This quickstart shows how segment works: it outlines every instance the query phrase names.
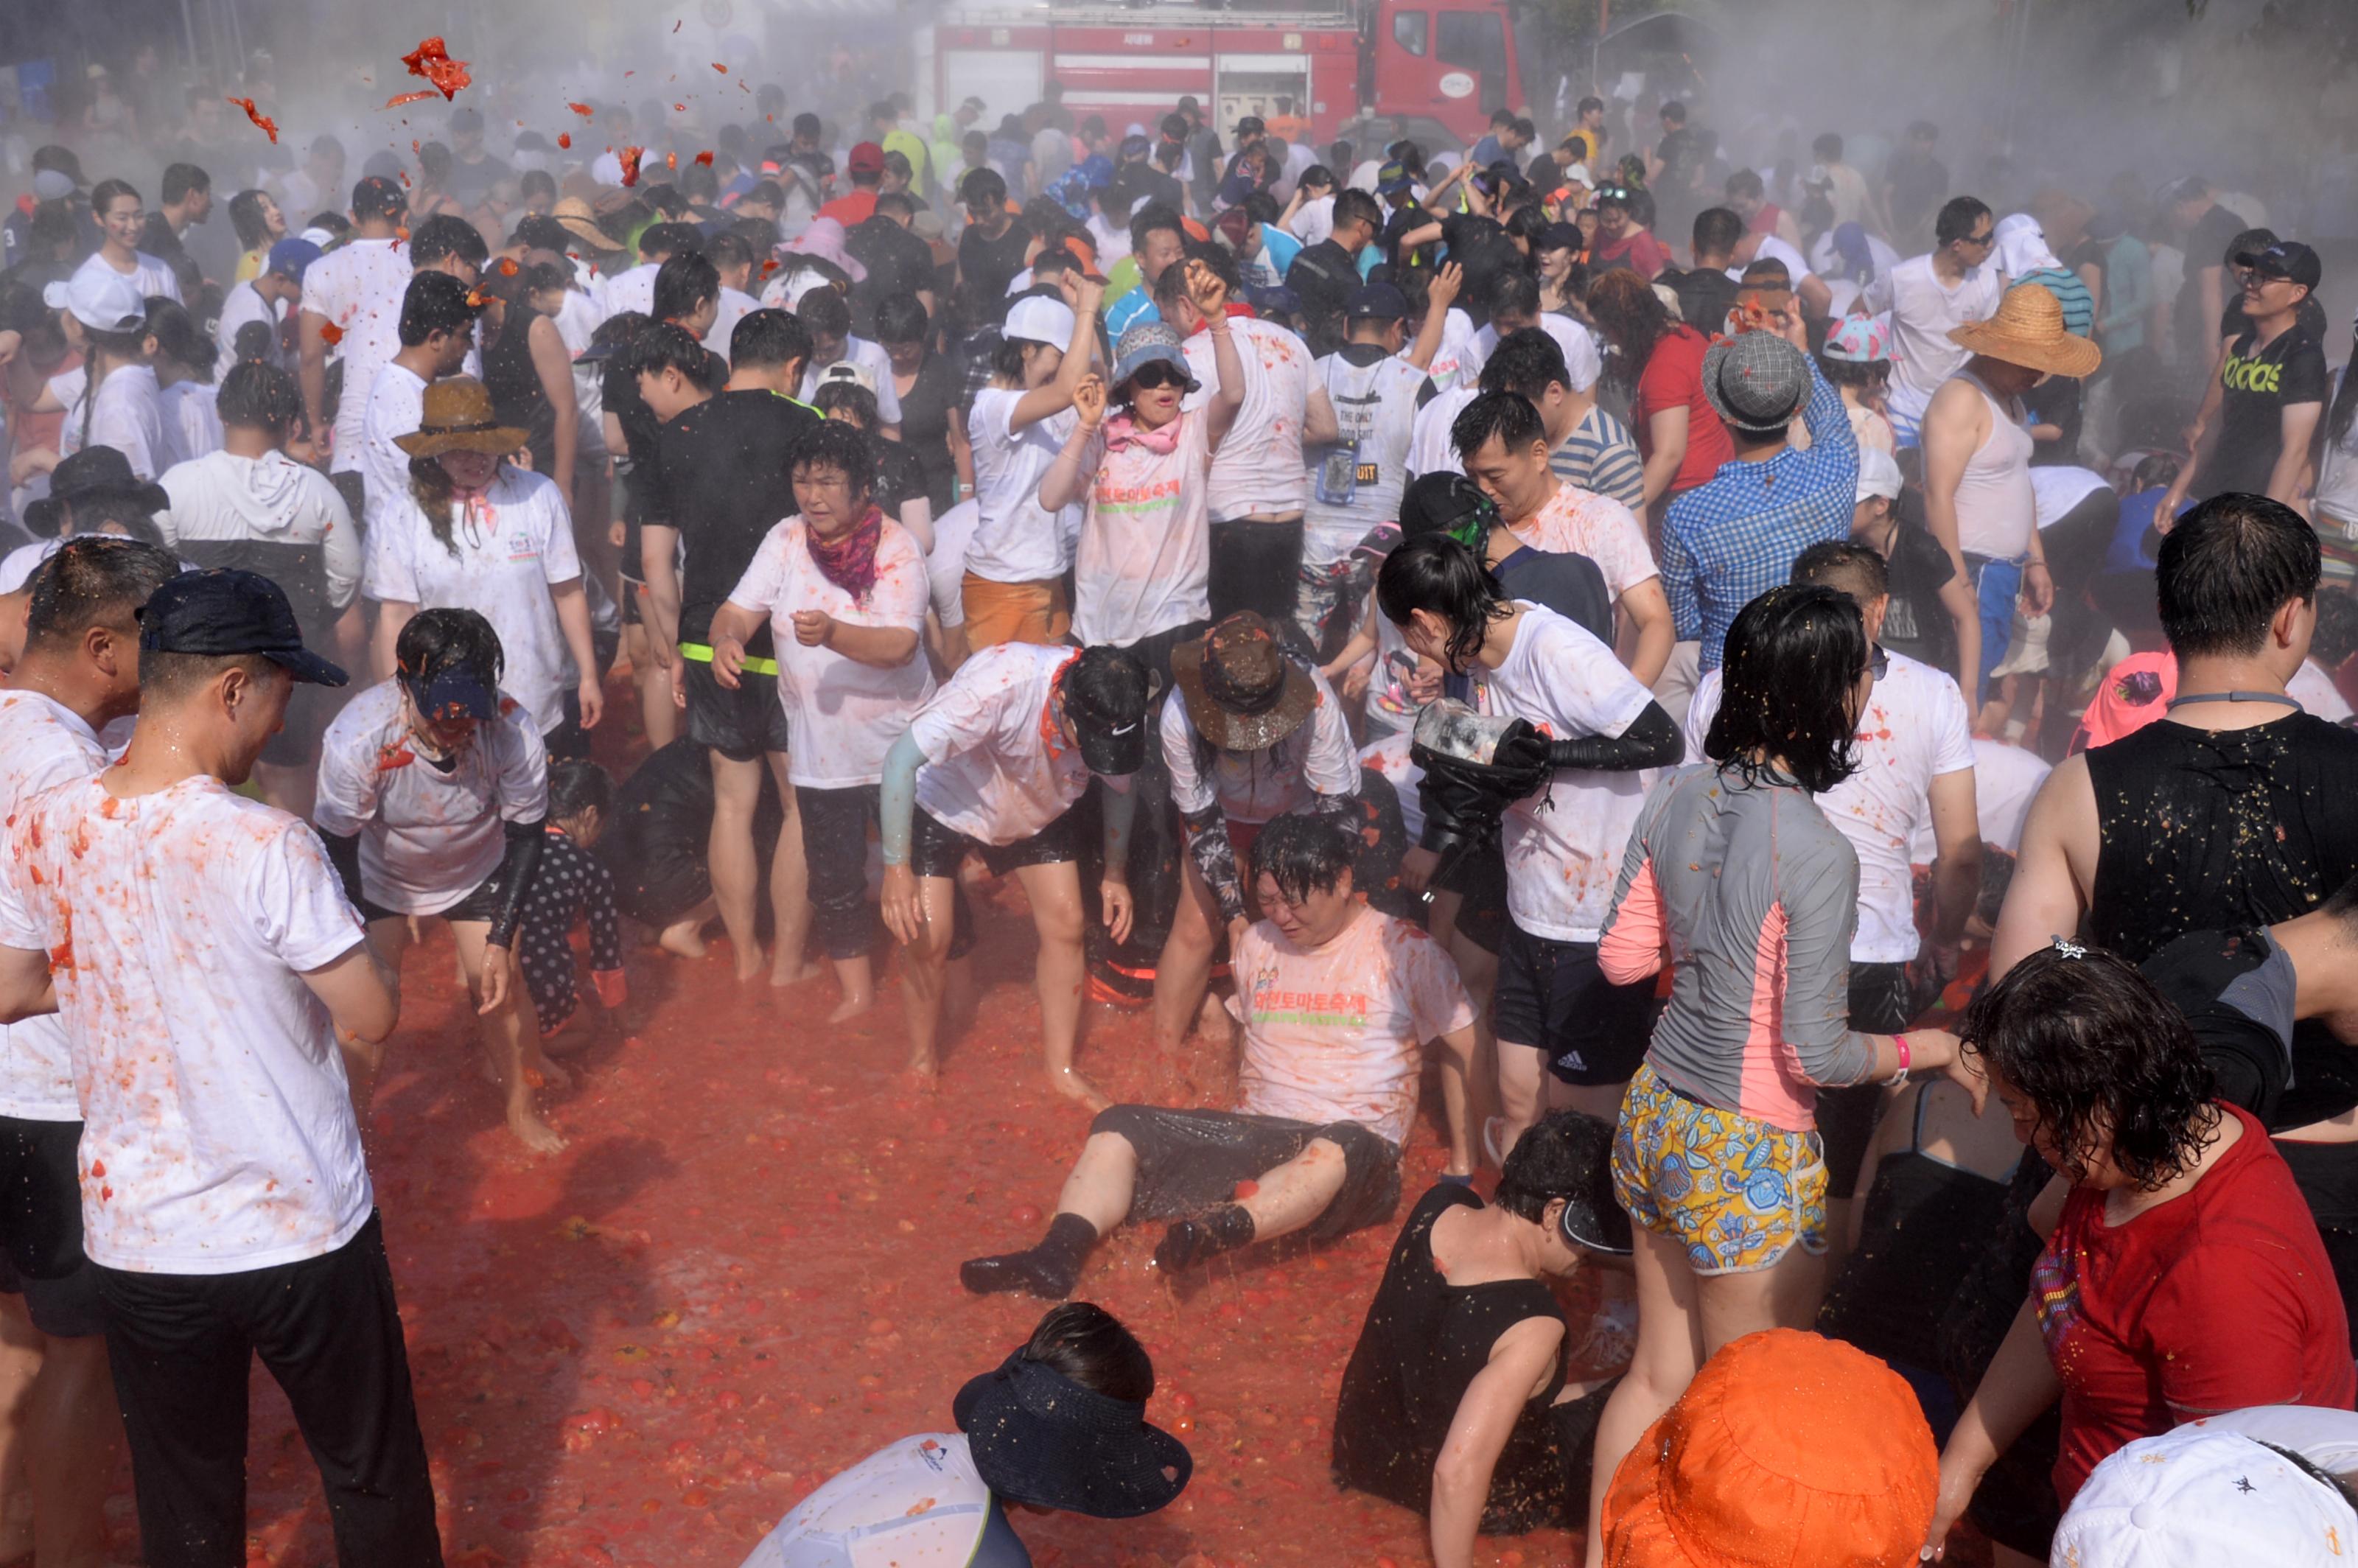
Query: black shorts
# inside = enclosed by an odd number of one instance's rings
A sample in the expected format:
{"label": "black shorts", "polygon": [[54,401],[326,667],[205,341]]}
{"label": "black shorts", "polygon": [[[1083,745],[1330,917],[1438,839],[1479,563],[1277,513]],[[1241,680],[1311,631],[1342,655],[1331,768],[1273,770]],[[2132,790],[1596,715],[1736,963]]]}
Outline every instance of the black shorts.
{"label": "black shorts", "polygon": [[1099,1114],[1091,1124],[1091,1133],[1117,1132],[1131,1145],[1138,1161],[1130,1219],[1135,1221],[1174,1219],[1196,1215],[1232,1200],[1238,1184],[1254,1180],[1293,1159],[1314,1140],[1324,1139],[1341,1148],[1345,1158],[1345,1183],[1334,1201],[1305,1230],[1310,1239],[1323,1242],[1390,1218],[1400,1194],[1400,1149],[1364,1124],[1345,1121],[1323,1126],[1270,1116],[1120,1104]]}
{"label": "black shorts", "polygon": [[[1819,1091],[1814,1115],[1828,1173],[1829,1197],[1838,1201],[1851,1198],[1877,1123],[1884,1090],[1881,1083],[1870,1082]],[[1916,1012],[1915,988],[1905,962],[1852,963],[1848,972],[1848,1022],[1853,1031],[1894,1035],[1908,1029]]]}
{"label": "black shorts", "polygon": [[1025,867],[1074,861],[1079,860],[1078,808],[1070,809],[1032,836],[1005,845],[990,845],[944,825],[920,806],[914,808],[910,862],[915,877],[955,879],[964,859],[969,851],[979,856],[994,878]]}
{"label": "black shorts", "polygon": [[[454,924],[461,922],[491,922],[496,917],[503,901],[503,868],[496,870],[480,884],[457,903],[444,909],[416,916],[421,920],[438,918]],[[372,924],[381,920],[411,918],[403,912],[392,911],[375,903],[363,895],[359,902],[359,911],[364,922]]]}
{"label": "black shorts", "polygon": [[77,1151],[82,1123],[0,1117],[0,1231],[10,1283],[25,1296],[29,1317],[43,1334],[63,1338],[92,1336],[104,1331],[95,1272],[83,1255]]}
{"label": "black shorts", "polygon": [[1554,1077],[1569,1085],[1597,1086],[1627,1083],[1644,1059],[1657,1011],[1654,978],[1620,987],[1607,981],[1597,966],[1595,945],[1558,942],[1531,935],[1509,922],[1500,946],[1490,1025],[1499,1044],[1539,1048]]}
{"label": "black shorts", "polygon": [[789,749],[789,726],[776,689],[776,676],[741,673],[739,688],[731,691],[719,684],[708,662],[686,661],[684,677],[688,738],[734,762],[758,762],[765,752],[785,754]]}
{"label": "black shorts", "polygon": [[332,473],[328,477],[346,504],[351,520],[356,529],[364,529],[365,503],[365,484],[363,472],[355,469]]}
{"label": "black shorts", "polygon": [[1507,881],[1502,848],[1495,838],[1480,847],[1461,854],[1443,879],[1434,884],[1438,890],[1458,893],[1461,901],[1455,930],[1483,951],[1496,956],[1500,951],[1509,925],[1507,911]]}

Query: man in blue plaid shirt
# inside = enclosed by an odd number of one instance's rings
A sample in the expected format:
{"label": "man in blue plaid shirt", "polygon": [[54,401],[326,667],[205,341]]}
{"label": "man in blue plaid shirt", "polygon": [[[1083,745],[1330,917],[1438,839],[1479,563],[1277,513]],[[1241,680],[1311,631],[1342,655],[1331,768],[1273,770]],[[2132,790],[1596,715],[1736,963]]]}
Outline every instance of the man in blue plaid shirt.
{"label": "man in blue plaid shirt", "polygon": [[[1681,641],[1699,640],[1701,670],[1719,667],[1725,633],[1740,608],[1758,594],[1787,580],[1793,560],[1811,545],[1849,537],[1858,470],[1858,448],[1841,398],[1803,349],[1771,330],[1755,329],[1716,342],[1705,355],[1701,373],[1705,395],[1729,431],[1736,455],[1708,481],[1679,495],[1669,505],[1662,526],[1660,577]],[[1806,452],[1790,446],[1787,428],[1799,412],[1812,441]]]}

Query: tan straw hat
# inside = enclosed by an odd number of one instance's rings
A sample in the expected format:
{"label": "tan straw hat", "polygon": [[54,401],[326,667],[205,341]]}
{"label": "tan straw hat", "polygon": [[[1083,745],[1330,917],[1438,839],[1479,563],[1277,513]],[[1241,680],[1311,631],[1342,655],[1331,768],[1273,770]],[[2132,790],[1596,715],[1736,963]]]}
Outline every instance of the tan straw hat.
{"label": "tan straw hat", "polygon": [[590,204],[579,197],[568,197],[557,201],[550,214],[568,233],[600,251],[614,249],[614,242],[598,227]]}
{"label": "tan straw hat", "polygon": [[2086,378],[2101,366],[2102,351],[2092,341],[2073,335],[2065,327],[2062,308],[2053,292],[2036,283],[2018,284],[2007,290],[1996,313],[1989,319],[1950,330],[1948,338],[1971,352],[2044,373],[2073,378]]}
{"label": "tan straw hat", "polygon": [[529,435],[524,428],[498,425],[490,394],[482,382],[471,377],[457,376],[436,381],[424,393],[420,427],[412,434],[394,438],[397,447],[413,458],[434,458],[453,450],[468,450],[503,457],[525,446]]}

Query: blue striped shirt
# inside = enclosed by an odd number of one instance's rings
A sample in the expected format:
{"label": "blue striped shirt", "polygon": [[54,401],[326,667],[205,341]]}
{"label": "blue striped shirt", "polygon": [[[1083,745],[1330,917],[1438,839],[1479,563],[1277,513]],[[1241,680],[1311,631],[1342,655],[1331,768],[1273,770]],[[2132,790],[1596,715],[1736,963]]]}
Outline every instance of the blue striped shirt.
{"label": "blue striped shirt", "polygon": [[1595,406],[1550,457],[1550,467],[1558,479],[1575,487],[1608,496],[1635,511],[1643,504],[1643,465],[1628,427],[1600,406]]}
{"label": "blue striped shirt", "polygon": [[1701,640],[1700,668],[1719,667],[1726,632],[1742,606],[1769,588],[1787,582],[1793,560],[1810,545],[1849,537],[1859,469],[1857,444],[1841,399],[1812,361],[1809,367],[1812,385],[1802,417],[1812,444],[1806,452],[1789,448],[1764,460],[1725,462],[1710,480],[1671,499],[1663,521],[1660,576],[1680,640]]}

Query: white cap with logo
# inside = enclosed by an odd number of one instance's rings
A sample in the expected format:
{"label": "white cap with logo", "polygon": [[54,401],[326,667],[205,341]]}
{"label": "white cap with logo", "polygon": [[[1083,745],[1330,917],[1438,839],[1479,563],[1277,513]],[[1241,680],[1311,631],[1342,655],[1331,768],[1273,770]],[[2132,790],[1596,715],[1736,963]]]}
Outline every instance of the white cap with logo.
{"label": "white cap with logo", "polygon": [[2285,1452],[2237,1432],[2196,1422],[2159,1436],[2135,1441],[2099,1465],[2063,1518],[2053,1539],[2051,1561],[2082,1568],[2345,1568],[2358,1546],[2358,1516],[2345,1494],[2297,1464]]}

